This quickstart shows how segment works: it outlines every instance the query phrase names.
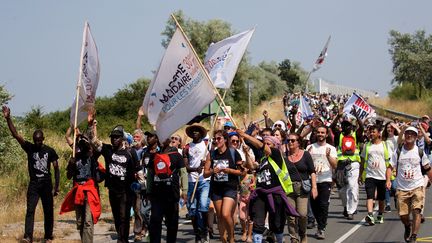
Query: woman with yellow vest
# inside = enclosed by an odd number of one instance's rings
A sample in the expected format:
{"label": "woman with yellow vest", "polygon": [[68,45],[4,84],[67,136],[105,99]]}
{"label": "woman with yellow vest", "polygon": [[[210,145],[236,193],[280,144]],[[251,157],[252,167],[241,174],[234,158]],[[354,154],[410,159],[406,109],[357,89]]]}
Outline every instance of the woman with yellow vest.
{"label": "woman with yellow vest", "polygon": [[254,147],[261,150],[264,156],[260,159],[259,164],[256,169],[256,188],[252,193],[250,197],[250,207],[249,209],[250,217],[253,222],[253,242],[262,242],[265,229],[265,220],[268,213],[269,229],[275,234],[277,242],[283,242],[283,232],[286,220],[286,215],[299,216],[295,209],[288,203],[287,194],[292,193],[292,186],[291,181],[284,158],[280,150],[281,143],[278,139],[272,136],[267,136],[261,141],[247,134],[241,130],[237,130],[238,134],[250,143]]}

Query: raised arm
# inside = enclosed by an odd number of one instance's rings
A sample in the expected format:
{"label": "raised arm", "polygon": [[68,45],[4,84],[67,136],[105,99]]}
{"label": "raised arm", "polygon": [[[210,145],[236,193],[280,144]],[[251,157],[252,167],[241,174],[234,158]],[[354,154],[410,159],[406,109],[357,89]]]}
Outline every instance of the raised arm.
{"label": "raised arm", "polygon": [[136,129],[141,129],[142,127],[142,118],[144,115],[144,108],[145,107],[141,106],[138,111],[138,114],[136,122]]}
{"label": "raised arm", "polygon": [[94,147],[96,150],[100,152],[102,148],[102,143],[97,137],[97,122],[95,119],[96,110],[93,108],[88,111],[88,118],[87,116],[88,123],[88,127],[87,131],[90,142]]}
{"label": "raised arm", "polygon": [[[240,136],[244,139],[248,141],[252,146],[258,149],[262,148],[264,144],[260,141],[254,137],[251,136],[245,133],[243,130],[238,129],[236,130],[239,135]],[[271,149],[266,144],[264,147],[264,152],[266,156],[269,156],[271,153]]]}
{"label": "raised arm", "polygon": [[17,132],[15,127],[10,116],[10,108],[6,106],[4,106],[2,107],[3,115],[7,121],[8,127],[13,137],[17,140],[20,145],[24,145],[25,141],[23,137]]}

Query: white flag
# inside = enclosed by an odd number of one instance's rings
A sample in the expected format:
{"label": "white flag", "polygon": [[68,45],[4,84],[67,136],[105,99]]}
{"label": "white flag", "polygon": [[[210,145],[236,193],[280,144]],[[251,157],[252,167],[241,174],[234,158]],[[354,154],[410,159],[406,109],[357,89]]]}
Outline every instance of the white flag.
{"label": "white flag", "polygon": [[375,116],[375,110],[369,105],[367,103],[362,97],[355,93],[353,93],[349,100],[345,103],[344,109],[344,113],[347,114],[354,116],[355,115],[351,113],[352,107],[354,107],[357,113],[360,120],[364,121],[367,119],[366,118]]}
{"label": "white flag", "polygon": [[315,62],[312,72],[316,71],[320,68],[323,63],[325,58],[327,55],[327,51],[328,47],[331,37],[330,35],[324,47],[319,56]]}
{"label": "white flag", "polygon": [[210,81],[205,74],[205,70],[199,65],[199,61],[189,46],[185,37],[178,28],[172,38],[167,48],[158,70],[147,91],[143,103],[144,109],[150,123],[156,126],[156,131],[160,141],[167,139],[171,134],[184,125],[201,112],[207,105],[213,101],[216,95]]}
{"label": "white flag", "polygon": [[301,96],[300,99],[300,106],[299,106],[301,110],[303,120],[304,119],[312,119],[314,115],[311,108],[309,104],[304,97],[305,96]]}
{"label": "white flag", "polygon": [[[98,85],[100,73],[99,60],[98,55],[98,51],[94,40],[91,34],[90,29],[88,22],[86,22],[84,27],[82,48],[78,83],[77,85],[79,88],[78,109],[77,124],[81,122],[86,119],[87,115],[88,108],[94,106],[95,102],[96,92]],[[71,108],[70,119],[72,126],[74,123],[75,116],[76,98],[75,98]]]}
{"label": "white flag", "polygon": [[311,108],[309,104],[304,97],[305,96],[300,96],[299,101],[299,103],[296,116],[296,123],[299,127],[302,124],[305,119],[312,119],[314,115]]}
{"label": "white flag", "polygon": [[237,71],[238,66],[243,56],[249,42],[254,32],[255,28],[249,30],[232,36],[213,44],[211,44],[206,53],[204,61],[205,67],[209,73],[210,76],[216,87],[219,88],[228,89],[231,85],[232,82]]}

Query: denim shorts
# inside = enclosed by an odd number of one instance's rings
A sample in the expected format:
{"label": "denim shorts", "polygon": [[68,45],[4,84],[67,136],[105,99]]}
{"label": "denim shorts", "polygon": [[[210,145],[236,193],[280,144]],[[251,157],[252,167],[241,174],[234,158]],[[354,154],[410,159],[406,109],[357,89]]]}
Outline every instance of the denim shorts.
{"label": "denim shorts", "polygon": [[214,187],[216,188],[212,188],[211,199],[212,201],[216,201],[221,200],[225,197],[228,197],[234,199],[236,202],[237,198],[237,190],[231,189],[233,188],[223,187],[218,188]]}

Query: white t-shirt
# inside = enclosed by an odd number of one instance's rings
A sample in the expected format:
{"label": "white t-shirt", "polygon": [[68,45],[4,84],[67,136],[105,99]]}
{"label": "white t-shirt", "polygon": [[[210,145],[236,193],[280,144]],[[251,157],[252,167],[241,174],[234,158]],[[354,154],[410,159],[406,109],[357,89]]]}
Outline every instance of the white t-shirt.
{"label": "white t-shirt", "polygon": [[391,138],[389,138],[386,140],[388,148],[389,148],[389,152],[393,153],[397,148],[398,146],[397,144],[398,136],[394,136]]}
{"label": "white t-shirt", "polygon": [[[189,150],[188,155],[189,161],[189,165],[191,168],[195,168],[199,167],[202,160],[205,160],[206,148],[205,142],[203,141],[200,142],[196,144],[192,142],[189,143]],[[195,182],[199,175],[199,180],[199,181],[206,180],[210,180],[210,177],[206,178],[203,177],[203,174],[204,170],[199,174],[197,173],[199,172],[192,172],[188,174],[188,181],[191,182]]]}
{"label": "white t-shirt", "polygon": [[[384,146],[382,141],[381,143],[377,144],[375,144],[371,143],[369,148],[367,161],[365,161],[366,165],[366,178],[373,178],[379,180],[386,180],[386,165],[385,161]],[[364,145],[361,156],[363,158],[365,158],[366,154],[366,147],[368,143]],[[390,158],[391,154],[391,150],[388,149],[388,155]]]}
{"label": "white t-shirt", "polygon": [[317,183],[328,182],[332,182],[332,169],[330,164],[326,156],[326,149],[330,147],[330,156],[333,158],[337,158],[337,154],[336,149],[335,147],[329,144],[324,145],[322,146],[317,143],[313,143],[315,144],[308,145],[306,149],[306,150],[310,152],[311,155],[313,160],[317,178]]}
{"label": "white t-shirt", "polygon": [[423,158],[420,159],[417,145],[414,145],[414,148],[410,150],[406,150],[404,146],[402,147],[399,158],[399,160],[397,163],[397,150],[393,154],[391,164],[393,168],[396,168],[397,172],[396,178],[397,188],[404,191],[409,191],[417,188],[423,186],[423,177],[421,172],[420,161],[422,166],[424,166],[430,163],[429,159],[427,158],[426,154],[423,154]]}

